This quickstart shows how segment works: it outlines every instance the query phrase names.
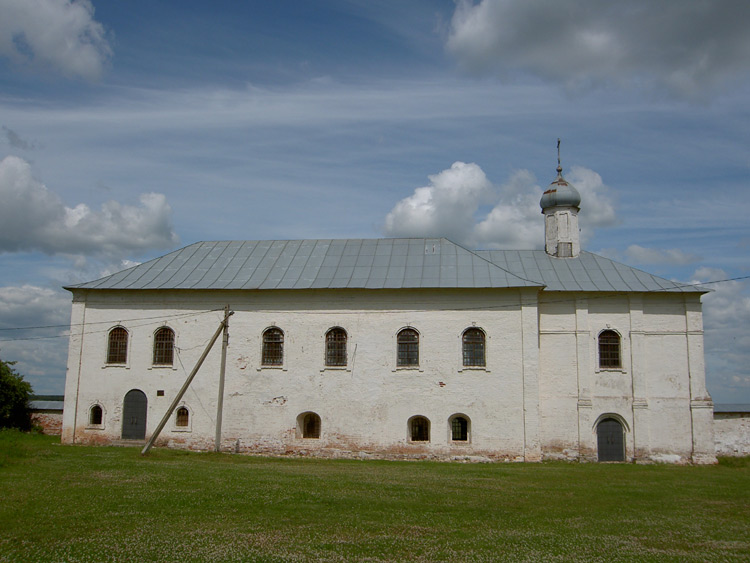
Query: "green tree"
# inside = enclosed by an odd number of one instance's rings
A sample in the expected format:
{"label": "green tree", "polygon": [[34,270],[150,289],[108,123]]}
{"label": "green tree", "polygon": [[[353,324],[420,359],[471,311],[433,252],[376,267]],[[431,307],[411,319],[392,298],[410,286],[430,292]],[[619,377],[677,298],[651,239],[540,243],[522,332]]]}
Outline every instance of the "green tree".
{"label": "green tree", "polygon": [[0,428],[17,428],[23,430],[31,430],[31,421],[29,407],[29,398],[32,392],[32,387],[30,383],[24,380],[22,375],[18,374],[12,367],[17,362],[5,362],[0,359]]}

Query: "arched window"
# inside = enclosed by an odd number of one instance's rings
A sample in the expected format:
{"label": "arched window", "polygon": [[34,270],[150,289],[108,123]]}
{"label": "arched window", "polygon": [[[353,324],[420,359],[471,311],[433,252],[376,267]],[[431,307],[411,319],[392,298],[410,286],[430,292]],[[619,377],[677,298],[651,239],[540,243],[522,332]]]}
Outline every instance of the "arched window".
{"label": "arched window", "polygon": [[321,419],[315,412],[308,412],[301,416],[301,420],[298,420],[299,428],[302,438],[309,439],[319,439],[321,434]]}
{"label": "arched window", "polygon": [[176,414],[176,418],[175,425],[178,427],[185,427],[189,426],[189,412],[188,407],[182,406],[177,409]]}
{"label": "arched window", "polygon": [[603,369],[614,368],[621,368],[621,352],[620,337],[618,333],[612,330],[604,330],[599,335],[598,341],[599,355],[599,367]]}
{"label": "arched window", "polygon": [[430,442],[430,423],[428,419],[422,416],[415,416],[409,420],[409,432],[410,440],[414,442]]}
{"label": "arched window", "polygon": [[114,364],[124,364],[127,360],[128,332],[122,327],[114,327],[109,333],[107,359],[107,363]]}
{"label": "arched window", "polygon": [[153,365],[173,365],[174,333],[169,327],[162,327],[156,331],[154,337],[153,360]]}
{"label": "arched window", "polygon": [[475,328],[470,328],[464,331],[462,338],[462,346],[463,366],[468,367],[483,367],[486,365],[485,352],[485,335],[482,330]]}
{"label": "arched window", "polygon": [[413,329],[407,328],[400,331],[397,336],[397,367],[414,366],[419,366],[419,335],[417,331]]}
{"label": "arched window", "polygon": [[98,425],[96,426],[102,425],[103,419],[103,408],[97,404],[92,406],[89,412],[89,424],[92,425]]}
{"label": "arched window", "polygon": [[467,442],[469,438],[469,422],[467,418],[461,415],[457,415],[450,419],[451,429],[451,440],[458,442]]}
{"label": "arched window", "polygon": [[347,334],[345,330],[337,327],[329,330],[326,335],[325,366],[347,366]]}
{"label": "arched window", "polygon": [[262,361],[262,365],[271,366],[279,366],[283,365],[283,354],[284,334],[279,328],[273,327],[266,330],[263,334]]}
{"label": "arched window", "polygon": [[597,441],[598,461],[625,461],[625,447],[624,430],[622,424],[617,420],[613,418],[604,418],[597,426]]}

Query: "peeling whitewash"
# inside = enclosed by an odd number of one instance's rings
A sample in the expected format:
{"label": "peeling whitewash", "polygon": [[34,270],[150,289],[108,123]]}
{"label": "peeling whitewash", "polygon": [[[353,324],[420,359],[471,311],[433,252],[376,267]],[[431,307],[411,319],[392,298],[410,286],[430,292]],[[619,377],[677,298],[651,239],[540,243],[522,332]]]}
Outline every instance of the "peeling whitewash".
{"label": "peeling whitewash", "polygon": [[[626,461],[715,462],[712,404],[705,385],[700,297],[697,293],[645,293],[549,292],[537,288],[469,289],[213,290],[74,290],[63,430],[63,443],[111,443],[121,440],[123,398],[132,388],[142,390],[148,399],[146,436],[150,436],[222,319],[226,303],[235,313],[230,319],[221,450],[251,453],[406,458],[536,461],[544,459],[597,460],[597,424],[608,417],[619,421],[624,429]],[[156,444],[197,449],[213,449],[221,346],[216,344],[181,402],[189,411],[189,425],[179,428],[173,415]],[[462,367],[462,332],[476,326],[486,333],[486,368]],[[396,368],[397,332],[406,326],[419,331],[419,368]],[[281,367],[261,367],[262,332],[273,325],[284,331],[284,359]],[[606,328],[621,336],[622,368],[599,369],[597,337]],[[346,367],[325,367],[325,333],[332,327],[343,327],[348,334]],[[153,333],[164,325],[175,331],[175,356],[173,366],[152,366]],[[128,360],[122,365],[106,364],[108,330],[119,325],[128,330]],[[311,411],[320,417],[320,438],[301,438],[297,417]],[[430,422],[429,442],[410,442],[408,420],[419,414]],[[467,442],[451,441],[450,418],[458,413],[470,422]],[[91,424],[90,408],[99,404],[103,412],[101,424]]]}

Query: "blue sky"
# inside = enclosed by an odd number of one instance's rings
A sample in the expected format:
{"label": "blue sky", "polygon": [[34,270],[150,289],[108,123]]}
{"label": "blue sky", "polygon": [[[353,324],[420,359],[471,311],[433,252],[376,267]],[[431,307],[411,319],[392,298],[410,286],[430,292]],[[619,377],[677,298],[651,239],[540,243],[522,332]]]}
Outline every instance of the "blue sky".
{"label": "blue sky", "polygon": [[[565,2],[400,0],[337,0],[261,2],[0,0],[0,330],[0,358],[15,361],[38,393],[62,393],[67,352],[64,324],[69,321],[70,297],[60,286],[93,279],[199,240],[443,236],[472,248],[540,248],[543,242],[539,195],[555,175],[557,138],[561,136],[564,173],[583,195],[581,218],[585,248],[667,278],[686,282],[722,280],[750,276],[750,222],[747,217],[750,170],[750,38],[743,27],[750,18],[750,7],[734,1],[689,2],[632,0],[627,6],[583,0]],[[750,402],[750,285],[746,279],[712,284],[714,292],[704,298],[708,386],[716,402]],[[50,329],[7,330],[43,326]]]}

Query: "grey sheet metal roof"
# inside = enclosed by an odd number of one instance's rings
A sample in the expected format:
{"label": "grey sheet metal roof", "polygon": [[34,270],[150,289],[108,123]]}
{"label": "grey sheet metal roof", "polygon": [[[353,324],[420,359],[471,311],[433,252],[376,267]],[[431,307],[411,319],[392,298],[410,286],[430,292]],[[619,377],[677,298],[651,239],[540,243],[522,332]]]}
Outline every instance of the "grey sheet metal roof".
{"label": "grey sheet metal roof", "polygon": [[34,411],[46,411],[48,410],[63,411],[64,402],[62,400],[58,401],[46,400],[30,400],[29,403],[29,408]]}
{"label": "grey sheet metal roof", "polygon": [[723,404],[714,404],[714,413],[750,413],[750,404],[733,404],[725,403]]}
{"label": "grey sheet metal roof", "polygon": [[541,251],[470,251],[444,238],[414,238],[410,239],[372,239],[199,242],[155,259],[95,281],[65,287],[70,289],[245,289],[382,288],[503,288],[536,287],[554,291],[706,291],[692,286],[686,287],[588,252],[582,252],[578,258],[554,258]]}
{"label": "grey sheet metal roof", "polygon": [[96,281],[66,287],[66,289],[300,289],[323,288],[484,288],[541,287],[541,283],[521,277],[444,238],[374,239],[200,242]]}
{"label": "grey sheet metal roof", "polygon": [[522,277],[535,280],[544,284],[547,291],[644,292],[695,292],[706,293],[708,290],[699,286],[680,284],[648,273],[583,250],[576,258],[558,258],[550,256],[543,250],[491,250],[489,251],[475,251],[478,255],[486,258],[501,267],[509,270]]}

